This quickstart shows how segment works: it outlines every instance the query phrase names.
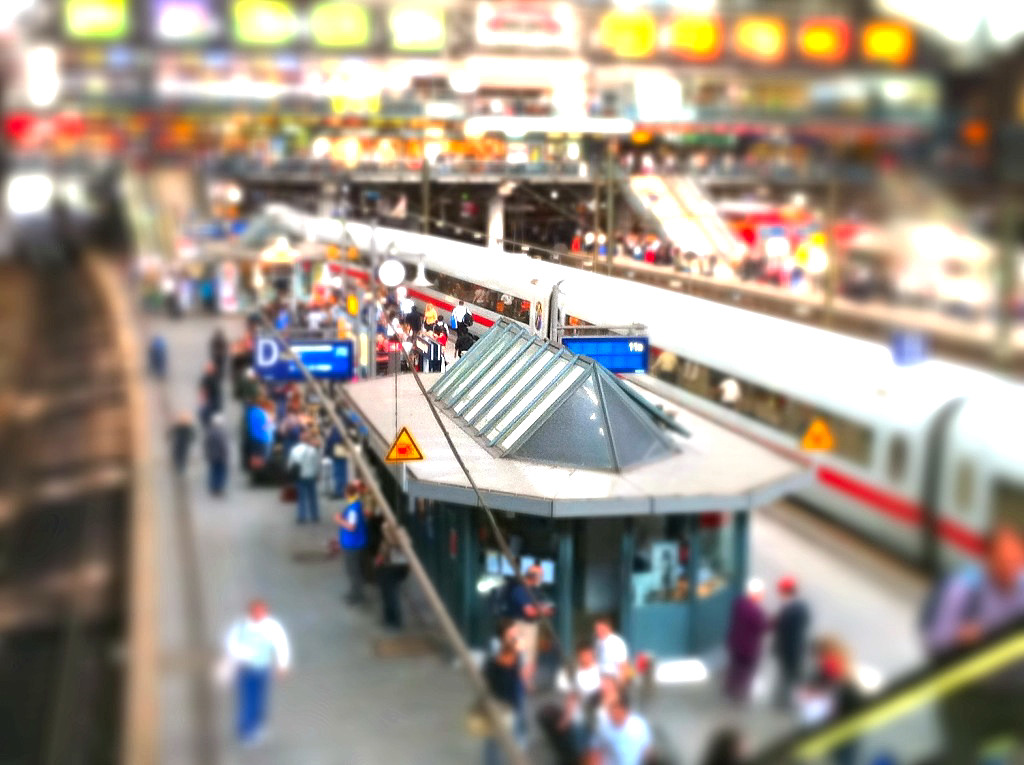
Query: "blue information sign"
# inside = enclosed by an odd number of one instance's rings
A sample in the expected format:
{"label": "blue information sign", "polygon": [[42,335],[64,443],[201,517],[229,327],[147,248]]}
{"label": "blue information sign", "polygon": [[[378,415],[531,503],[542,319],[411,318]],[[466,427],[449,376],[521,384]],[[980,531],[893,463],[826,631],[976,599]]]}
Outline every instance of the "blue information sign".
{"label": "blue information sign", "polygon": [[[347,380],[352,378],[354,371],[354,346],[352,340],[334,341],[299,341],[290,343],[289,347],[300,359],[313,376],[319,379],[340,380]],[[283,347],[276,339],[261,336],[257,341],[255,351],[255,371],[261,379],[275,382],[294,381],[301,381],[305,379],[297,364],[283,352]]]}
{"label": "blue information sign", "polygon": [[611,336],[593,336],[563,337],[562,342],[567,349],[575,353],[587,356],[614,373],[647,373],[649,365],[649,343],[647,337],[615,335]]}

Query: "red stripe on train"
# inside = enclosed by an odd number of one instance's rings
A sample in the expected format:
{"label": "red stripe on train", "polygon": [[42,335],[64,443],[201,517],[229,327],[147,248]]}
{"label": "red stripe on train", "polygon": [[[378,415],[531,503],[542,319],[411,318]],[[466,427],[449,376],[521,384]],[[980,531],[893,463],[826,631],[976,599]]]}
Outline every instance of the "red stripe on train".
{"label": "red stripe on train", "polygon": [[817,477],[823,484],[850,496],[897,520],[909,525],[921,525],[925,515],[922,508],[900,497],[892,495],[825,466],[818,466]]}
{"label": "red stripe on train", "polygon": [[[411,297],[419,299],[432,304],[439,308],[450,312],[454,309],[455,305],[440,300],[417,290],[408,289],[407,294]],[[486,317],[481,316],[473,312],[474,321],[485,327],[492,327],[495,323]]]}

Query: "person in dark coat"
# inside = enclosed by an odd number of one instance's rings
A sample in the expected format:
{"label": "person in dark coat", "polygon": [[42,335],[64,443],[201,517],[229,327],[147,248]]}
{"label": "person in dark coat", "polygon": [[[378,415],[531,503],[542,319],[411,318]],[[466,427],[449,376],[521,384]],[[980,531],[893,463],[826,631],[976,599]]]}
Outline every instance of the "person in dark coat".
{"label": "person in dark coat", "polygon": [[471,348],[475,341],[474,337],[466,326],[460,323],[457,329],[457,337],[454,345],[458,357],[460,357]]}
{"label": "person in dark coat", "polygon": [[210,495],[217,497],[223,496],[226,484],[228,465],[228,439],[224,423],[224,417],[222,413],[216,413],[211,418],[210,426],[207,428],[204,439],[204,452],[208,465],[208,484]]}
{"label": "person in dark coat", "polygon": [[709,743],[701,761],[702,765],[741,765],[744,757],[744,741],[742,735],[738,729],[730,727],[716,731]]}
{"label": "person in dark coat", "polygon": [[212,415],[223,410],[223,401],[221,379],[217,374],[213,362],[209,362],[205,365],[203,374],[200,380],[201,410],[201,421],[204,427],[209,426]]}
{"label": "person in dark coat", "polygon": [[778,663],[778,679],[774,702],[780,708],[788,709],[792,703],[792,694],[801,678],[811,618],[809,607],[799,595],[796,580],[791,577],[783,577],[778,584],[778,590],[784,602],[775,620],[773,653]]}
{"label": "person in dark coat", "polygon": [[176,419],[169,432],[169,436],[171,443],[171,454],[173,466],[177,474],[183,474],[187,466],[189,450],[195,437],[195,428],[191,416],[187,413],[181,413]]}
{"label": "person in dark coat", "polygon": [[150,373],[155,379],[162,380],[166,378],[167,370],[167,346],[166,342],[162,336],[156,335],[152,337],[148,349],[148,368]]}
{"label": "person in dark coat", "polygon": [[214,333],[210,341],[210,359],[214,366],[214,370],[218,378],[222,378],[227,365],[228,355],[228,341],[222,329],[218,328]]}
{"label": "person in dark coat", "polygon": [[760,604],[761,592],[753,590],[737,598],[733,606],[727,641],[728,666],[725,687],[726,696],[739,703],[746,703],[749,699],[752,682],[760,659],[762,638],[769,626],[768,620]]}

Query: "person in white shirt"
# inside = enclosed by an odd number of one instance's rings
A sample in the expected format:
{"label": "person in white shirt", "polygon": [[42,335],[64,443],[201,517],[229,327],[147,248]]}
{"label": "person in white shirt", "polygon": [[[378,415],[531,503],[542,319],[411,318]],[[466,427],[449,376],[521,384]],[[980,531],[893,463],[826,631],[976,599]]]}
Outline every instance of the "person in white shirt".
{"label": "person in white shirt", "polygon": [[595,646],[598,666],[601,674],[611,675],[621,680],[625,679],[628,675],[629,652],[625,640],[614,632],[611,617],[607,616],[600,616],[596,621],[594,627],[596,641]]}
{"label": "person in white shirt", "polygon": [[249,603],[247,616],[232,625],[226,637],[226,653],[234,667],[237,690],[237,707],[236,730],[239,740],[244,744],[255,744],[263,737],[271,675],[275,669],[280,676],[290,668],[291,656],[289,640],[281,623],[269,615],[267,605],[263,600],[255,599]]}
{"label": "person in white shirt", "polygon": [[721,403],[727,407],[732,409],[736,408],[742,396],[742,390],[740,384],[734,379],[730,377],[723,380],[718,384],[719,398]]}
{"label": "person in white shirt", "polygon": [[453,310],[452,315],[455,321],[456,326],[462,323],[468,311],[467,307],[465,306],[464,301],[460,300]]}
{"label": "person in white shirt", "polygon": [[607,706],[599,712],[596,726],[590,749],[590,762],[594,765],[642,765],[649,760],[652,752],[653,738],[649,725],[643,718],[631,711],[628,695],[621,691]]}
{"label": "person in white shirt", "polygon": [[288,456],[287,469],[296,471],[295,481],[297,490],[297,523],[302,524],[308,521],[315,524],[319,522],[317,480],[321,468],[322,454],[316,442],[316,436],[309,430],[303,432],[301,441],[292,448]]}
{"label": "person in white shirt", "polygon": [[579,762],[586,753],[593,728],[594,714],[600,702],[602,691],[602,680],[593,645],[589,643],[583,643],[577,647],[575,671],[571,679],[563,672],[559,678],[559,687],[567,693],[563,704],[553,703],[541,709],[537,716],[537,720],[558,754],[561,762]]}

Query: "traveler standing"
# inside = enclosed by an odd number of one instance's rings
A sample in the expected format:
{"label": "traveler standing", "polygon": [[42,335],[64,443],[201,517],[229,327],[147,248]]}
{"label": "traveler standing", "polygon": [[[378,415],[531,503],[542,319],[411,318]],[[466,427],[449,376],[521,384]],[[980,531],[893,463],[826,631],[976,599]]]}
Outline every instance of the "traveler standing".
{"label": "traveler standing", "polygon": [[529,568],[522,579],[517,578],[508,592],[507,599],[507,610],[505,616],[515,621],[524,661],[523,673],[527,688],[532,689],[537,659],[540,627],[539,620],[543,617],[550,617],[555,613],[552,604],[541,602],[541,589],[543,574],[541,566],[535,565]]}
{"label": "traveler standing", "polygon": [[400,602],[400,586],[407,576],[409,571],[408,561],[398,541],[399,530],[390,524],[384,523],[382,527],[382,537],[375,560],[378,581],[381,593],[383,609],[383,624],[387,627],[401,630],[402,620]]}
{"label": "traveler standing", "polygon": [[171,446],[172,463],[177,474],[183,474],[186,470],[188,459],[188,454],[195,436],[195,429],[191,415],[186,412],[182,412],[178,416],[171,428],[169,434]]}
{"label": "traveler standing", "polygon": [[307,521],[315,524],[319,522],[317,482],[320,470],[321,454],[317,447],[314,434],[308,430],[302,433],[300,442],[295,445],[289,453],[287,464],[289,470],[295,477],[298,505],[296,522],[301,525]]}
{"label": "traveler standing", "polygon": [[348,451],[339,428],[335,425],[331,429],[325,443],[325,450],[331,461],[332,473],[332,494],[334,498],[342,498],[347,482],[347,473]]}
{"label": "traveler standing", "polygon": [[222,329],[218,327],[215,331],[210,340],[210,359],[214,366],[215,373],[218,378],[222,378],[227,365],[228,353],[228,343],[225,335]]}
{"label": "traveler standing", "polygon": [[265,736],[265,725],[271,675],[276,667],[277,675],[283,675],[290,667],[291,656],[289,640],[281,622],[270,616],[265,601],[257,599],[250,603],[246,617],[237,621],[229,630],[226,640],[227,656],[234,666],[237,696],[236,734],[243,744],[250,745],[257,743]]}
{"label": "traveler standing", "polygon": [[760,659],[762,638],[768,627],[768,621],[760,605],[761,593],[757,591],[750,591],[736,599],[733,606],[727,640],[728,663],[725,690],[727,696],[736,702],[744,703],[748,701],[752,684]]}
{"label": "traveler standing", "polygon": [[204,427],[208,426],[213,414],[222,410],[223,404],[221,380],[217,373],[213,362],[206,362],[199,385],[201,401],[201,421]]}
{"label": "traveler standing", "polygon": [[[523,680],[521,655],[516,624],[512,621],[505,619],[499,624],[497,635],[500,641],[497,650],[487,661],[484,668],[484,678],[490,692],[500,707],[505,707],[509,713],[513,734],[522,747],[526,735],[525,704],[525,685]],[[485,739],[483,761],[485,765],[498,765],[504,761],[497,735],[491,735]]]}
{"label": "traveler standing", "polygon": [[[925,638],[933,655],[940,656],[972,645],[1024,616],[1024,536],[1017,528],[1005,523],[996,526],[986,540],[984,558],[981,563],[964,567],[945,580],[933,595],[934,603],[925,617]],[[946,739],[946,753],[941,762],[949,764],[974,762],[985,741],[1001,737],[1016,738],[1018,745],[1024,744],[1024,706],[1019,702],[1024,696],[1024,665],[1017,663],[991,677],[968,686],[944,699],[939,707]]]}
{"label": "traveler standing", "polygon": [[345,597],[347,603],[356,604],[365,602],[362,567],[361,563],[362,553],[367,543],[367,527],[358,485],[353,482],[347,486],[345,499],[346,505],[344,511],[335,514],[334,519],[339,528],[339,543],[342,550],[343,563],[349,582],[349,590]]}
{"label": "traveler standing", "polygon": [[594,624],[596,658],[601,674],[615,678],[617,682],[622,683],[628,680],[630,671],[629,662],[629,650],[625,640],[621,636],[614,632],[614,625],[611,616],[603,615],[598,617]]}
{"label": "traveler standing", "polygon": [[218,497],[223,496],[226,484],[228,464],[228,439],[224,423],[224,414],[217,413],[212,416],[210,425],[205,434],[204,441],[204,451],[208,466],[209,491],[212,496]]}
{"label": "traveler standing", "polygon": [[783,600],[783,605],[774,621],[774,636],[773,651],[778,663],[778,677],[774,702],[778,707],[786,709],[791,707],[793,691],[801,679],[803,663],[811,617],[808,605],[799,595],[796,580],[791,577],[783,577],[778,583],[778,590]]}

